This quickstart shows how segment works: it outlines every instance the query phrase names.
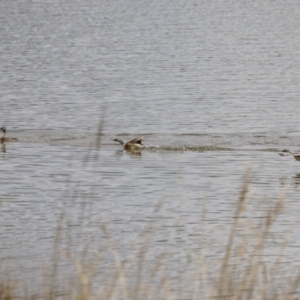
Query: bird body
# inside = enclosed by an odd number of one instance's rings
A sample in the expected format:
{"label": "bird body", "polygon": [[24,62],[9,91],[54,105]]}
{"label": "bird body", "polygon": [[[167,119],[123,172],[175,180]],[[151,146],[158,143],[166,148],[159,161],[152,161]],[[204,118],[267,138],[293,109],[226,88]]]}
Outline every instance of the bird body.
{"label": "bird body", "polygon": [[289,149],[285,149],[279,154],[282,156],[291,154],[295,159],[295,160],[300,161],[300,153],[295,153],[289,150]]}
{"label": "bird body", "polygon": [[0,137],[0,142],[15,142],[19,140],[17,138],[9,137],[5,137],[6,131],[6,126],[5,128],[4,126],[0,128],[0,131],[2,131],[2,135]]}
{"label": "bird body", "polygon": [[143,138],[139,137],[134,139],[133,139],[126,143],[123,142],[123,140],[117,138],[113,140],[118,142],[123,146],[125,150],[133,151],[140,150],[144,148],[144,145],[142,144]]}

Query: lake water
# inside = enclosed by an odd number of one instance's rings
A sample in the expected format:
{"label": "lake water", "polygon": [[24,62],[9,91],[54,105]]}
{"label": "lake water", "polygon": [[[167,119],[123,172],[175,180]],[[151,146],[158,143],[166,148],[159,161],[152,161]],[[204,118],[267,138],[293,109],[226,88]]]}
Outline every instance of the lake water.
{"label": "lake water", "polygon": [[[2,201],[0,222],[1,256],[4,264],[34,280],[43,263],[51,257],[59,216],[63,212],[66,218],[62,229],[73,228],[76,236],[70,243],[74,252],[80,252],[87,241],[93,241],[95,250],[104,238],[99,227],[105,221],[120,248],[121,255],[126,255],[147,223],[153,219],[163,220],[165,225],[158,228],[154,242],[159,252],[162,247],[182,258],[188,252],[199,251],[198,233],[203,223],[199,222],[205,206],[205,226],[220,226],[222,235],[226,235],[232,223],[236,200],[246,169],[252,167],[252,206],[260,212],[267,208],[259,205],[263,198],[272,204],[285,185],[289,185],[286,195],[285,209],[275,230],[277,238],[284,237],[291,228],[294,232],[287,247],[286,266],[299,264],[299,233],[295,229],[299,224],[299,210],[300,164],[291,157],[281,157],[277,153],[285,148],[300,149],[299,97],[300,93],[300,9],[298,1],[162,1],[142,2],[128,0],[116,1],[15,1],[0,2],[0,86],[0,125],[7,126],[7,136],[19,137],[19,142],[0,145],[0,197]],[[143,135],[146,149],[139,154],[123,151],[121,145],[111,141],[116,137],[126,140]],[[100,149],[93,146],[102,120]],[[163,204],[157,217],[153,212],[161,200]],[[219,243],[224,244],[226,239],[220,238]]]}

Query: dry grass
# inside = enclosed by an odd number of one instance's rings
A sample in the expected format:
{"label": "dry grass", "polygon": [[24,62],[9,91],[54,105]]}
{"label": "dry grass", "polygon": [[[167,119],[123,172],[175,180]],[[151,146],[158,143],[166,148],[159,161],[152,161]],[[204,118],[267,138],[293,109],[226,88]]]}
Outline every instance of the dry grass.
{"label": "dry grass", "polygon": [[[183,270],[170,265],[170,258],[161,253],[154,259],[150,261],[147,255],[152,251],[154,246],[153,241],[158,223],[150,222],[140,235],[136,244],[126,258],[122,258],[117,245],[110,233],[107,224],[102,225],[101,230],[108,242],[96,255],[88,260],[84,256],[80,259],[66,248],[62,251],[62,238],[59,230],[63,223],[63,215],[59,221],[51,261],[52,269],[39,297],[46,300],[57,299],[105,299],[247,299],[298,299],[299,272],[288,274],[283,278],[277,276],[286,241],[282,241],[281,247],[279,247],[277,258],[268,262],[265,258],[265,251],[270,241],[270,232],[277,218],[281,214],[283,206],[283,195],[279,196],[275,204],[269,208],[267,214],[254,223],[245,217],[250,197],[250,176],[247,172],[237,201],[232,226],[227,238],[227,242],[218,258],[208,258],[212,241],[204,241],[202,250],[187,263],[186,268],[191,272],[179,278],[178,284],[174,287],[174,274]],[[33,295],[25,296],[20,291],[20,286],[8,281],[3,280],[0,286],[0,300],[20,299],[35,299]],[[60,279],[58,266],[61,260],[61,256],[74,266],[74,273],[70,274],[69,283],[64,289],[63,293],[57,289]],[[114,267],[102,275],[98,272],[108,260],[114,260]],[[161,205],[158,206],[154,213],[159,213]],[[186,267],[182,265],[178,268]]]}
{"label": "dry grass", "polygon": [[14,299],[14,288],[12,284],[8,281],[0,284],[0,300],[10,300]]}
{"label": "dry grass", "polygon": [[[34,296],[30,289],[10,280],[3,270],[0,282],[0,300],[24,299],[42,299],[46,300],[59,299],[81,300],[98,299],[107,300],[124,299],[128,300],[149,299],[216,299],[244,300],[249,299],[298,299],[300,273],[298,269],[294,270],[284,276],[279,272],[286,245],[287,239],[281,241],[276,254],[272,252],[273,259],[268,259],[268,250],[273,239],[272,229],[282,211],[284,200],[283,194],[279,196],[276,202],[268,206],[267,214],[254,216],[247,218],[251,198],[250,187],[251,177],[248,171],[243,179],[243,183],[235,207],[235,211],[227,238],[227,242],[214,244],[214,239],[225,231],[219,233],[217,228],[205,235],[205,204],[203,210],[203,214],[199,216],[199,224],[204,229],[199,239],[199,251],[186,256],[183,262],[173,257],[170,253],[156,249],[155,239],[157,228],[165,224],[157,222],[159,213],[164,205],[159,203],[153,213],[153,221],[148,223],[140,234],[129,252],[125,257],[114,238],[109,229],[109,224],[103,223],[99,229],[105,242],[97,247],[94,255],[88,255],[90,244],[84,246],[80,256],[71,246],[72,232],[65,233],[62,229],[71,222],[70,217],[63,213],[57,223],[57,229],[53,246],[53,253],[49,263],[49,268],[44,271],[44,283],[39,289],[38,296]],[[100,121],[96,142],[83,165],[84,168],[91,157],[98,159],[103,123]],[[82,199],[82,221],[86,209],[87,199]],[[212,247],[219,247],[218,256],[210,256]],[[67,264],[69,268],[68,279],[62,270]],[[75,190],[73,196],[75,200],[77,195]]]}

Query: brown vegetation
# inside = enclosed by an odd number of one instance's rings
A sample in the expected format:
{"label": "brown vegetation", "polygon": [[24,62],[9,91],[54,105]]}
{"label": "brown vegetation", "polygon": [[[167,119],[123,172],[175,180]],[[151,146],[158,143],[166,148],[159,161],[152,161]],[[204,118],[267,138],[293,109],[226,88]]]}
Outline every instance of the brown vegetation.
{"label": "brown vegetation", "polygon": [[[219,235],[217,228],[205,237],[199,233],[199,251],[190,256],[188,252],[185,260],[181,261],[171,258],[172,254],[157,250],[154,243],[156,228],[161,225],[156,217],[147,224],[125,258],[109,230],[109,224],[103,223],[99,231],[107,242],[98,246],[98,251],[92,256],[87,254],[90,245],[84,245],[81,255],[75,254],[68,242],[71,238],[72,233],[63,233],[63,224],[69,223],[69,217],[64,212],[58,221],[53,248],[53,253],[49,263],[50,267],[44,272],[45,281],[39,289],[38,297],[33,294],[30,288],[9,280],[10,276],[3,270],[0,282],[0,300],[27,299],[42,299],[46,300],[59,299],[85,300],[94,299],[110,300],[121,299],[132,300],[137,299],[228,299],[232,300],[257,299],[299,299],[298,292],[300,273],[298,267],[283,275],[279,272],[288,239],[281,240],[276,248],[278,251],[269,259],[268,249],[274,238],[271,231],[278,217],[282,213],[284,198],[282,193],[275,202],[265,203],[265,215],[254,211],[257,215],[248,219],[250,199],[250,175],[247,171],[235,207],[235,211],[227,238],[227,243],[218,243],[214,246],[213,239]],[[103,123],[100,122],[96,143],[91,149],[83,165],[83,169],[91,157],[98,159]],[[66,266],[66,260],[70,268],[68,277],[60,273],[62,262]],[[199,219],[200,227],[205,227],[205,204],[203,212]],[[218,247],[219,256],[210,256],[212,247]],[[164,204],[159,203],[153,212],[154,216],[159,213]],[[82,199],[82,216],[87,202]],[[78,197],[74,191],[74,198]]]}
{"label": "brown vegetation", "polygon": [[[283,279],[277,276],[286,241],[282,241],[275,260],[265,260],[271,229],[283,207],[283,196],[281,195],[263,218],[258,218],[256,224],[248,220],[245,215],[249,201],[249,174],[246,174],[236,205],[236,209],[227,243],[224,247],[219,258],[210,259],[208,254],[210,245],[207,241],[198,257],[194,257],[185,267],[191,272],[181,277],[182,282],[174,288],[174,268],[170,268],[170,260],[162,253],[153,260],[148,260],[147,255],[153,246],[152,242],[154,237],[153,233],[157,224],[149,223],[141,234],[135,246],[126,258],[122,259],[115,242],[109,232],[107,224],[103,224],[101,229],[108,241],[107,245],[92,259],[78,258],[70,251],[66,250],[62,251],[59,227],[63,218],[59,221],[51,264],[52,269],[39,297],[46,300],[57,299],[102,299],[106,300],[111,299],[297,299],[300,273],[287,274]],[[0,300],[23,299],[34,299],[32,295],[28,297],[21,294],[21,285],[16,285],[2,276],[3,281],[0,285]],[[65,288],[63,292],[57,290],[57,284],[59,280],[58,267],[60,256],[64,256],[75,267],[74,274],[70,274],[69,284]],[[105,272],[102,278],[97,271],[108,257],[113,257],[114,266],[109,272]],[[160,205],[157,206],[156,213],[160,210]],[[177,270],[179,275],[181,270]]]}

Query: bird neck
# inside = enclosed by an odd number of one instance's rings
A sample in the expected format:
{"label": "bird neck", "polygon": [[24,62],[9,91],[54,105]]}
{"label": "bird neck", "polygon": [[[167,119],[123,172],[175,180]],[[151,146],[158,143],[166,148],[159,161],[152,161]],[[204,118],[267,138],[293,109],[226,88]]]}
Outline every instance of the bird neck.
{"label": "bird neck", "polygon": [[119,139],[116,139],[116,141],[118,141],[121,145],[125,145],[124,144],[123,140]]}

